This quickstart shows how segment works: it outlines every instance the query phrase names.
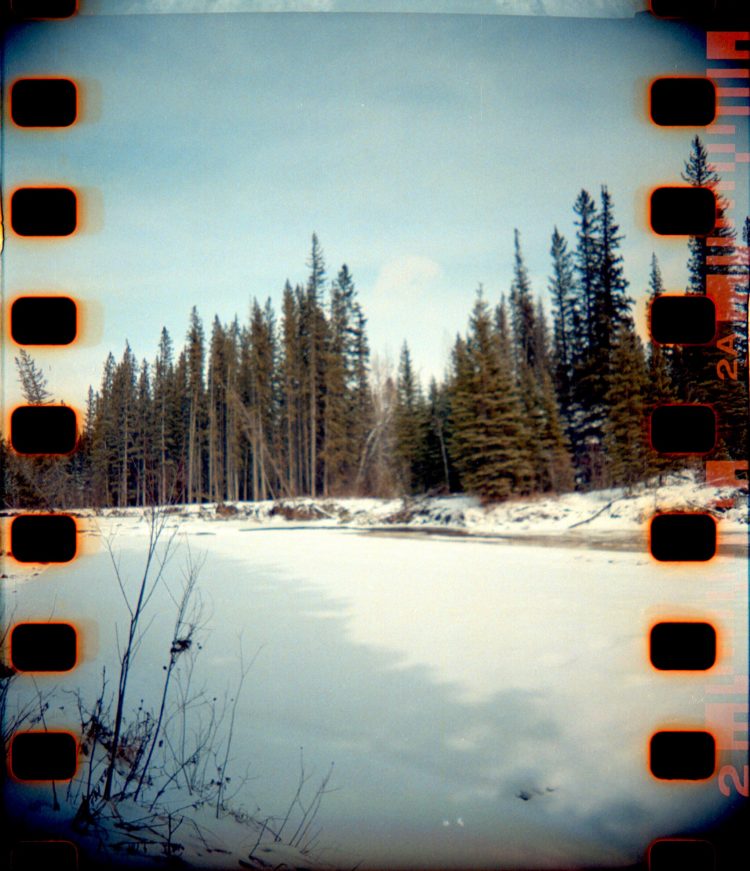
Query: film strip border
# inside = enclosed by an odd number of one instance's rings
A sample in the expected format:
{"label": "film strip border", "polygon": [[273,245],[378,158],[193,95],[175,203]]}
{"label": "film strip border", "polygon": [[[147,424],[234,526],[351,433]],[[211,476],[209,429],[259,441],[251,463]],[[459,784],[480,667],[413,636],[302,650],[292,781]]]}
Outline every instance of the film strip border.
{"label": "film strip border", "polygon": [[[718,379],[738,382],[748,374],[741,371],[739,346],[747,332],[747,296],[741,264],[747,263],[747,247],[736,244],[729,213],[734,207],[735,179],[719,181],[714,173],[731,174],[750,159],[750,155],[737,149],[737,121],[750,115],[748,32],[740,30],[709,30],[706,35],[707,70],[704,77],[667,76],[652,83],[650,105],[651,122],[661,126],[704,129],[710,163],[698,185],[656,189],[651,196],[651,229],[657,234],[687,236],[701,241],[694,248],[704,260],[705,287],[702,295],[664,295],[652,301],[649,320],[652,342],[682,349],[693,347],[709,356]],[[651,665],[661,671],[700,673],[712,669],[712,678],[706,685],[705,723],[712,723],[712,732],[704,726],[660,728],[651,736],[648,764],[654,777],[672,781],[698,781],[716,777],[719,790],[728,798],[734,793],[748,798],[747,674],[733,674],[717,655],[717,635],[714,623],[729,621],[729,604],[709,589],[705,590],[706,608],[713,619],[655,623],[649,639]],[[711,406],[696,403],[655,408],[650,417],[651,446],[662,454],[710,455],[717,443],[717,414]],[[655,515],[651,522],[650,555],[662,562],[697,562],[711,560],[717,549],[717,526],[710,513],[668,513]],[[648,846],[649,871],[685,869],[708,871],[737,862],[719,838],[662,838]],[[716,486],[742,487],[747,485],[747,458],[704,461],[706,483]],[[699,13],[701,4],[654,3],[651,11],[664,17],[679,17],[687,5]],[[726,638],[721,640],[726,658]]]}
{"label": "film strip border", "polygon": [[[741,130],[747,130],[750,106],[750,33],[746,29],[708,31],[706,43],[706,78],[714,85],[716,93],[716,119],[706,130],[706,147],[714,172],[730,177],[716,182],[717,218],[714,228],[706,239],[705,253],[706,273],[706,296],[715,304],[717,329],[712,358],[715,377],[734,387],[747,378],[747,358],[740,366],[740,357],[747,354],[748,306],[747,278],[741,279],[748,266],[750,224],[745,217],[742,246],[734,237],[732,228],[742,224],[742,217],[738,212],[736,221],[730,217],[736,211],[735,194],[743,195],[741,184],[747,185],[750,154],[739,146]],[[737,674],[727,668],[719,667],[715,678],[706,685],[705,717],[714,725],[718,755],[717,787],[727,799],[739,796],[747,800],[750,793],[750,769],[748,765],[748,672]],[[721,486],[747,486],[747,456],[706,463],[706,480]],[[719,621],[727,620],[732,603],[707,589],[706,598],[713,613]],[[748,19],[746,13],[742,20],[747,29]]]}
{"label": "film strip border", "polygon": [[[650,223],[656,235],[703,237],[707,274],[705,295],[661,295],[652,302],[649,319],[652,341],[666,346],[715,348],[724,353],[716,362],[717,378],[739,379],[737,341],[746,317],[746,292],[740,285],[743,275],[730,271],[741,255],[747,259],[747,247],[737,246],[726,231],[733,223],[724,214],[735,205],[727,196],[736,188],[732,178],[712,185],[660,187],[651,193]],[[666,781],[701,781],[715,776],[718,752],[726,760],[716,778],[722,794],[748,796],[747,737],[747,675],[731,675],[717,663],[717,633],[711,621],[658,621],[649,632],[650,663],[659,671],[702,672],[712,668],[724,679],[707,684],[706,721],[722,723],[719,738],[704,729],[656,729],[647,750],[652,775]],[[649,102],[651,119],[656,126],[704,128],[715,171],[729,174],[750,161],[750,155],[736,148],[737,120],[750,115],[748,32],[708,31],[706,77],[668,76],[652,82]],[[70,780],[78,765],[78,739],[67,731],[25,731],[12,736],[8,755],[10,776],[25,782]],[[10,118],[19,127],[57,129],[73,126],[79,115],[76,83],[64,77],[25,78],[10,85]],[[79,660],[76,628],[68,623],[24,623],[12,627],[8,653],[13,669],[27,674],[71,671]],[[73,189],[29,186],[13,191],[10,200],[10,225],[16,235],[30,237],[67,237],[78,231],[78,199]],[[652,447],[663,455],[707,456],[716,447],[717,413],[710,406],[696,403],[660,406],[651,413],[649,428]],[[10,333],[16,344],[63,347],[76,341],[79,311],[73,297],[35,295],[16,298],[10,312]],[[650,525],[650,554],[660,562],[709,561],[717,551],[716,523],[710,513],[657,513]],[[14,451],[29,455],[69,454],[76,450],[78,428],[75,412],[66,406],[25,406],[11,414],[10,439]],[[11,524],[11,553],[20,562],[65,563],[75,559],[77,531],[74,518],[61,514],[27,514],[16,517]],[[649,871],[712,871],[718,866],[715,844],[708,839],[662,838],[648,846],[647,861]],[[14,845],[11,867],[21,870],[51,863],[61,869],[78,867],[77,847],[66,841],[27,841]],[[11,14],[18,19],[65,19],[77,13],[76,0],[11,0]],[[706,482],[719,486],[744,486],[748,464],[745,458],[705,461]],[[662,17],[680,17],[683,5],[653,0],[651,12]],[[708,591],[706,603],[717,619],[727,616]]]}
{"label": "film strip border", "polygon": [[[41,132],[62,132],[76,123],[79,113],[77,84],[69,78],[57,76],[42,78],[23,78],[11,84],[6,116],[15,125]],[[79,657],[77,629],[70,622],[22,622],[9,629],[7,658],[11,668],[21,675],[68,672],[75,668]],[[79,226],[79,200],[74,189],[60,187],[26,186],[10,193],[9,221],[12,232],[21,237],[63,239],[75,233]],[[9,776],[24,782],[65,781],[74,777],[78,764],[78,738],[67,731],[43,730],[20,731],[11,737],[7,755]],[[20,347],[45,345],[63,349],[75,342],[79,330],[77,302],[71,297],[32,294],[15,299],[9,312],[10,336]],[[75,452],[79,428],[75,411],[67,406],[27,406],[16,408],[10,418],[10,443],[15,452],[28,455],[59,455]],[[16,561],[30,563],[64,563],[73,560],[77,551],[77,531],[74,519],[66,514],[29,514],[17,516],[10,527],[10,551]],[[50,867],[71,869],[79,867],[77,845],[63,840],[16,841],[11,850],[10,866],[15,869]],[[11,0],[8,11],[12,20],[60,20],[60,26],[77,12],[77,0]]]}

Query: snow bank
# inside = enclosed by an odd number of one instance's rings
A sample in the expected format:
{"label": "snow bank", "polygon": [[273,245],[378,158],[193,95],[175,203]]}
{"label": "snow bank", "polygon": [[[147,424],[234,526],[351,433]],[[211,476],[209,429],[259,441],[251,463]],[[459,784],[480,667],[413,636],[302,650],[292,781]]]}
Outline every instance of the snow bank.
{"label": "snow bank", "polygon": [[[707,510],[720,522],[723,534],[746,534],[748,520],[748,493],[736,488],[707,486],[690,473],[666,477],[662,485],[652,481],[629,489],[622,488],[511,500],[493,505],[484,505],[476,498],[464,495],[391,499],[359,498],[314,499],[309,497],[255,502],[205,503],[200,505],[174,506],[167,510],[179,517],[221,521],[239,520],[265,527],[309,526],[313,527],[392,528],[451,532],[467,535],[580,535],[643,532],[648,521],[656,512]],[[140,509],[112,509],[101,512],[106,516],[129,516]]]}

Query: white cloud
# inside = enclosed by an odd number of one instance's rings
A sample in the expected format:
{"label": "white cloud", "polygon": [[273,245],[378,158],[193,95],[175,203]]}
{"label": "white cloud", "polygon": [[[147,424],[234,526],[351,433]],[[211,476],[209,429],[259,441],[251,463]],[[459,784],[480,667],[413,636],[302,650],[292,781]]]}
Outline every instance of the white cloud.
{"label": "white cloud", "polygon": [[437,262],[427,257],[416,255],[405,255],[387,261],[381,268],[374,285],[373,292],[377,298],[401,301],[407,296],[412,302],[426,293],[435,282],[442,277],[442,269]]}

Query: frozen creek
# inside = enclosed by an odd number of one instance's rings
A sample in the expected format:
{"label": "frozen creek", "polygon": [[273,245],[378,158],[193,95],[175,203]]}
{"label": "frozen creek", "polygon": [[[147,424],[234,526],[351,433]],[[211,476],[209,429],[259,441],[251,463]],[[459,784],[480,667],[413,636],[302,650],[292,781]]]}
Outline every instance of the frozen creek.
{"label": "frozen creek", "polygon": [[[282,815],[298,784],[301,747],[306,772],[319,781],[334,762],[333,774],[316,818],[315,861],[339,867],[559,867],[563,865],[623,865],[640,860],[649,841],[715,817],[730,807],[715,781],[670,784],[654,780],[647,771],[648,739],[657,728],[707,726],[719,736],[727,724],[707,722],[708,687],[742,673],[747,657],[745,561],[722,555],[707,564],[669,566],[638,552],[546,546],[434,536],[384,536],[348,529],[258,527],[238,518],[219,522],[181,516],[170,520],[180,544],[148,609],[145,634],[132,675],[130,705],[158,706],[163,663],[167,662],[174,606],[165,590],[176,589],[188,550],[206,558],[198,580],[207,620],[194,670],[216,692],[236,684],[240,643],[246,660],[255,656],[238,704],[232,760],[251,776],[237,802],[264,815]],[[136,578],[142,567],[146,530],[142,518],[128,517],[84,520],[86,551],[72,566],[4,580],[5,620],[72,620],[82,632],[82,664],[68,676],[36,677],[36,686],[96,694],[104,665],[115,680],[117,624],[120,639],[127,613],[99,535],[110,535],[125,578]],[[650,625],[662,619],[711,619],[719,634],[720,662],[708,672],[660,674],[649,665],[647,639]],[[225,867],[238,867],[256,836],[229,834],[219,827],[217,837],[226,839]],[[37,787],[14,788],[15,813],[40,813]],[[74,728],[72,705],[48,714],[48,725]],[[20,701],[30,686],[16,680],[13,691]],[[182,858],[201,866],[201,857],[188,851]]]}

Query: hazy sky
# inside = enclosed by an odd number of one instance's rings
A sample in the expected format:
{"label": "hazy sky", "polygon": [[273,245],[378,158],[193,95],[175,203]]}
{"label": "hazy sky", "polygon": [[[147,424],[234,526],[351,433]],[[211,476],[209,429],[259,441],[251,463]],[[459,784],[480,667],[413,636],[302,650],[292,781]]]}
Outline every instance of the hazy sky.
{"label": "hazy sky", "polygon": [[[658,129],[646,120],[648,81],[655,75],[675,72],[700,73],[705,70],[703,39],[678,23],[657,21],[647,14],[613,20],[490,15],[219,14],[83,15],[64,23],[27,25],[11,34],[5,54],[5,88],[20,75],[69,74],[81,87],[81,123],[58,133],[5,128],[3,154],[4,197],[18,185],[43,182],[75,185],[83,203],[83,226],[73,238],[55,241],[6,240],[3,282],[6,301],[24,292],[71,292],[87,303],[83,341],[63,353],[39,352],[55,396],[81,404],[87,384],[100,382],[102,361],[110,349],[119,357],[127,337],[138,357],[153,357],[163,323],[181,345],[192,304],[204,318],[246,316],[251,296],[279,298],[285,279],[304,282],[311,234],[318,232],[331,278],[344,261],[350,266],[367,316],[372,350],[395,358],[405,338],[423,375],[442,374],[456,330],[463,330],[480,281],[493,304],[511,283],[513,228],[518,226],[536,294],[547,298],[550,235],[555,224],[573,241],[572,203],[583,186],[596,196],[607,183],[625,239],[623,247],[631,294],[642,295],[652,250],[658,253],[670,289],[685,287],[685,245],[653,237],[645,226],[648,190],[658,183],[678,181],[691,133]],[[5,375],[8,402],[15,396],[15,374],[8,365]],[[152,2],[151,8],[195,8],[195,2]],[[635,3],[603,2],[595,8],[624,10]],[[573,16],[580,3],[557,4]],[[112,5],[89,2],[89,13]],[[131,9],[144,9],[146,0],[131,0]],[[552,7],[531,2],[514,9]],[[472,5],[502,9],[502,3]]]}

